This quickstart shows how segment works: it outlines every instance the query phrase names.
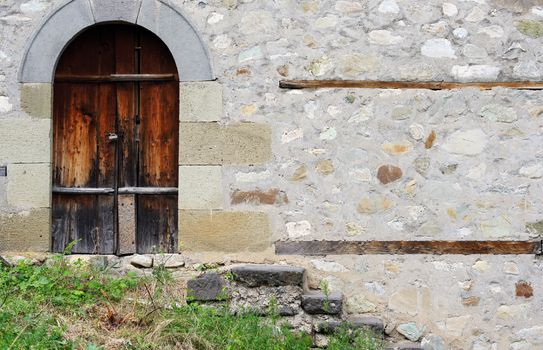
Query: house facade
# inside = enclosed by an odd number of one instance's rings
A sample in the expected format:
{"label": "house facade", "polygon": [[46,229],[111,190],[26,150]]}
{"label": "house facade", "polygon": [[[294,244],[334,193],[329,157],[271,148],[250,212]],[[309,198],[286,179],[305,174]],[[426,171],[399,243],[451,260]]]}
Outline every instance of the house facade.
{"label": "house facade", "polygon": [[543,232],[543,91],[543,3],[539,0],[450,0],[446,1],[358,0],[210,0],[206,1],[160,0],[4,0],[0,5],[0,252],[61,252],[72,241],[74,254],[180,253],[195,261],[301,264],[310,271],[309,285],[318,286],[322,281],[345,296],[345,312],[354,315],[382,315],[391,328],[414,321],[428,349],[543,349],[541,236]]}

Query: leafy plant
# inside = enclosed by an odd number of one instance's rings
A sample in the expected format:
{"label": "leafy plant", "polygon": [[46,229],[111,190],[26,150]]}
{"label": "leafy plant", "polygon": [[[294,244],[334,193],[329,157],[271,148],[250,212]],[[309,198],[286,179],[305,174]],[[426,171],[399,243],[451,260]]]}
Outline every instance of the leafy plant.
{"label": "leafy plant", "polygon": [[330,297],[330,293],[328,281],[323,279],[320,283],[319,286],[323,293],[325,297],[325,300],[323,304],[323,310],[328,313],[330,312],[331,308],[330,300],[329,297]]}

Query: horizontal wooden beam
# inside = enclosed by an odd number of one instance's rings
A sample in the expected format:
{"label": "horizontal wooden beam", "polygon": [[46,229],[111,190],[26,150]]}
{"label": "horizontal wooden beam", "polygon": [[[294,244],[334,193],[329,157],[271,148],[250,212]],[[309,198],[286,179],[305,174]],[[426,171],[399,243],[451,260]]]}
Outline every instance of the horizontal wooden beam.
{"label": "horizontal wooden beam", "polygon": [[54,193],[61,194],[79,194],[83,195],[100,194],[113,194],[115,189],[111,188],[86,188],[64,187],[56,187],[56,186],[52,188],[52,192]]}
{"label": "horizontal wooden beam", "polygon": [[162,195],[174,195],[178,194],[178,188],[174,187],[122,187],[118,189],[118,194],[128,194],[157,195],[161,194]]}
{"label": "horizontal wooden beam", "polygon": [[381,254],[403,255],[410,254],[430,254],[434,255],[449,254],[467,255],[476,254],[491,254],[495,255],[510,254],[541,254],[541,241],[279,241],[275,243],[275,252],[279,255],[312,255],[316,256],[329,255],[358,255]]}
{"label": "horizontal wooden beam", "polygon": [[[178,194],[178,188],[174,187],[119,187],[118,190],[118,194],[130,194],[153,195],[174,195]],[[84,195],[95,194],[115,194],[115,188],[86,188],[64,187],[53,187],[52,191],[53,193],[64,194]]]}
{"label": "horizontal wooden beam", "polygon": [[527,81],[497,82],[467,82],[463,83],[457,82],[427,82],[405,81],[374,81],[352,80],[283,80],[279,82],[279,87],[285,89],[308,89],[331,88],[354,88],[377,89],[419,89],[444,90],[470,88],[477,88],[483,90],[489,90],[493,88],[500,87],[525,90],[539,90],[543,89],[543,82]]}
{"label": "horizontal wooden beam", "polygon": [[61,74],[55,76],[55,82],[63,82],[86,83],[93,83],[116,82],[149,82],[172,81],[176,80],[176,74],[121,74],[99,75],[59,75]]}

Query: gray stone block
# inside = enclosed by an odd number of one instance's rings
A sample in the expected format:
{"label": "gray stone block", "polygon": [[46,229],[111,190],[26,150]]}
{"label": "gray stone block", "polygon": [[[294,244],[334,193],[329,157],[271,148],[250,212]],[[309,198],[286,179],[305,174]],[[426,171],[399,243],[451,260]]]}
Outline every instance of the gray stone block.
{"label": "gray stone block", "polygon": [[254,265],[250,264],[232,268],[232,272],[235,280],[239,283],[242,283],[250,287],[267,286],[285,286],[289,285],[296,286],[302,286],[305,268],[279,265]]}
{"label": "gray stone block", "polygon": [[137,22],[137,24],[142,26],[150,30],[163,40],[170,50],[175,60],[181,81],[205,81],[214,79],[211,64],[210,55],[199,34],[193,25],[188,21],[186,16],[182,15],[178,10],[160,1],[152,0],[143,0]]}
{"label": "gray stone block", "polygon": [[153,258],[149,256],[143,255],[135,255],[131,258],[130,262],[134,267],[141,268],[149,268],[153,266]]}
{"label": "gray stone block", "polygon": [[217,273],[207,273],[199,277],[192,279],[187,282],[187,301],[216,301],[223,300],[227,297],[225,280]]}
{"label": "gray stone block", "polygon": [[111,21],[123,21],[131,23],[135,23],[137,19],[138,14],[141,4],[141,0],[90,0],[90,2],[96,23]]}
{"label": "gray stone block", "polygon": [[278,314],[281,316],[294,316],[298,314],[299,312],[299,310],[290,306],[286,305],[282,306],[279,306],[278,310]]}
{"label": "gray stone block", "polygon": [[94,20],[88,0],[74,0],[60,7],[46,19],[43,25],[32,39],[22,66],[20,78],[21,82],[29,83],[47,83],[52,81],[55,66],[59,56],[66,45],[82,30],[94,24]]}
{"label": "gray stone block", "polygon": [[347,319],[348,324],[355,328],[369,328],[373,330],[378,333],[383,334],[385,328],[384,323],[381,319],[374,317],[354,317]]}
{"label": "gray stone block", "polygon": [[344,321],[330,321],[324,322],[317,324],[316,328],[316,332],[321,333],[328,334],[332,333],[342,327],[346,327],[350,329],[362,329],[367,328],[371,329],[377,333],[382,334],[384,333],[384,324],[382,320],[378,318],[374,317],[354,317],[348,319]]}
{"label": "gray stone block", "polygon": [[321,292],[313,292],[302,295],[302,307],[307,313],[312,314],[328,314],[333,315],[340,314],[342,309],[342,295],[339,293],[331,293],[330,295],[326,295]]}

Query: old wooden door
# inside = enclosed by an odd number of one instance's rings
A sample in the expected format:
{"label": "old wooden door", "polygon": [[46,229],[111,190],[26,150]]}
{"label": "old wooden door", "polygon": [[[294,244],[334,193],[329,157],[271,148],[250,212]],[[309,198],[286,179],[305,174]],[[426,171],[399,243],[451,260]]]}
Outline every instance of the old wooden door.
{"label": "old wooden door", "polygon": [[71,242],[76,242],[72,252],[95,254],[121,254],[176,251],[177,244],[178,127],[178,94],[179,88],[177,70],[172,55],[160,39],[145,29],[129,25],[112,24],[92,27],[81,34],[66,48],[59,61],[56,71],[54,89],[53,196],[52,251],[61,252]]}

